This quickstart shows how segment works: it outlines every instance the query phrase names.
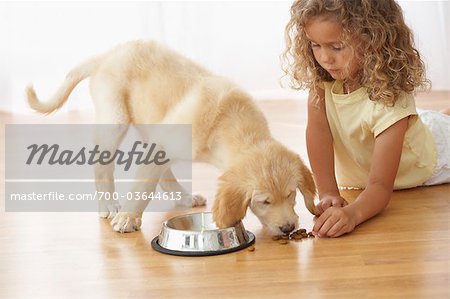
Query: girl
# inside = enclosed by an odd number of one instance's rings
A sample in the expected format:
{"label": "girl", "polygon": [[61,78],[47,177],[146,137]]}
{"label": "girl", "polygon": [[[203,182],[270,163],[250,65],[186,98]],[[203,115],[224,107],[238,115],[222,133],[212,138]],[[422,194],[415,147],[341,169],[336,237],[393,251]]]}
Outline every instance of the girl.
{"label": "girl", "polygon": [[[450,138],[449,133],[450,117],[441,113],[428,111],[418,116],[412,94],[419,88],[425,89],[430,85],[425,76],[425,67],[418,51],[414,46],[411,30],[405,24],[400,6],[394,0],[298,0],[291,6],[291,19],[286,28],[287,48],[283,55],[285,72],[292,77],[293,87],[297,89],[309,88],[310,92],[308,103],[308,119],[306,137],[309,160],[318,187],[319,202],[316,207],[317,219],[312,232],[321,237],[336,237],[353,231],[356,226],[381,212],[389,202],[393,189],[399,189],[450,182]],[[338,187],[365,188],[350,205],[340,195]]]}

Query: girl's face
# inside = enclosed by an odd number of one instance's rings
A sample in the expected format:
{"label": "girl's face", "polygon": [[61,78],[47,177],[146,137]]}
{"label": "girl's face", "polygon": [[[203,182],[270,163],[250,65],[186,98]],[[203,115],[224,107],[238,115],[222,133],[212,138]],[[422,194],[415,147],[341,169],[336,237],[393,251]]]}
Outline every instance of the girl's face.
{"label": "girl's face", "polygon": [[338,22],[320,17],[316,17],[309,22],[305,28],[307,38],[308,38],[315,58],[322,68],[324,68],[335,80],[350,81],[354,78],[359,69],[359,65],[353,51],[347,43],[346,45],[342,39],[343,28]]}

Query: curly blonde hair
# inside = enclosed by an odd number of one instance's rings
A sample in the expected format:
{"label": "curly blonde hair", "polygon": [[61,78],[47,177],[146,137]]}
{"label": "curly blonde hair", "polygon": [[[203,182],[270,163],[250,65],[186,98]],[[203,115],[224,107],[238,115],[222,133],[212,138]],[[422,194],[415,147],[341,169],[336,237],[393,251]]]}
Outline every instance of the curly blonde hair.
{"label": "curly blonde hair", "polygon": [[282,67],[285,73],[290,79],[291,87],[295,89],[308,89],[314,91],[322,81],[332,81],[333,79],[327,71],[321,67],[314,57],[312,49],[305,32],[305,27],[309,21],[318,16],[330,17],[341,24],[343,28],[343,40],[348,42],[360,62],[361,68],[357,76],[360,85],[366,87],[371,100],[377,101],[392,106],[402,93],[412,94],[418,88],[426,89],[430,88],[430,82],[425,75],[425,66],[418,51],[415,47],[412,32],[405,23],[401,7],[393,0],[296,0],[290,10],[291,18],[285,29],[286,49],[281,55]]}

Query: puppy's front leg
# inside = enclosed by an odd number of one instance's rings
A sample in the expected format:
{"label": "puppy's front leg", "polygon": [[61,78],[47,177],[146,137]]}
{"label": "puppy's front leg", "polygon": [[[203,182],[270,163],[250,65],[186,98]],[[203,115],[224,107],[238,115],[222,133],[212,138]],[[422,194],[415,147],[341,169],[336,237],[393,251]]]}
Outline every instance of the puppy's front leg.
{"label": "puppy's front leg", "polygon": [[[116,215],[120,208],[118,201],[112,200],[108,200],[105,198],[110,198],[115,191],[114,174],[115,167],[113,162],[108,164],[96,164],[95,169],[95,173],[96,189],[97,191],[107,195],[103,198],[99,200],[99,208],[98,213],[101,218],[112,218]],[[99,147],[99,151],[104,151],[115,152],[122,141],[128,129],[128,125],[120,124],[108,125],[106,127],[101,125],[96,125],[94,129],[95,131],[95,142]],[[108,134],[105,134],[105,129],[108,129]]]}
{"label": "puppy's front leg", "polygon": [[119,213],[112,219],[111,223],[112,227],[115,231],[123,233],[136,231],[140,229],[142,222],[141,220],[143,212],[149,203],[149,199],[143,198],[142,194],[151,194],[155,192],[158,183],[163,172],[171,166],[167,165],[163,165],[157,166],[152,164],[150,165],[142,165],[138,168],[137,175],[137,179],[131,194],[137,195],[136,197],[127,199],[123,205]]}
{"label": "puppy's front leg", "polygon": [[[135,198],[131,198],[126,200],[121,209],[119,213],[112,219],[111,223],[113,230],[121,233],[132,232],[140,230],[142,222],[141,218],[143,213],[149,202],[150,201],[146,200]],[[135,187],[131,193],[136,195],[145,193],[150,194],[155,191],[157,182],[149,181],[135,183]]]}
{"label": "puppy's front leg", "polygon": [[132,232],[140,230],[142,222],[142,217],[143,211],[140,210],[145,210],[145,207],[141,207],[135,204],[139,201],[132,200],[131,202],[135,205],[130,209],[135,209],[135,211],[123,211],[123,207],[121,210],[111,221],[111,225],[114,231],[122,233]]}

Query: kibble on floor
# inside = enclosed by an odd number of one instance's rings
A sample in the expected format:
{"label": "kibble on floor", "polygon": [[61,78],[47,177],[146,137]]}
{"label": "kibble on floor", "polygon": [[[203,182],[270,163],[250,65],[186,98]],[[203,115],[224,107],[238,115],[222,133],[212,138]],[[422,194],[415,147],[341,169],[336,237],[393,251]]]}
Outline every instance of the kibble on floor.
{"label": "kibble on floor", "polygon": [[306,229],[299,229],[289,234],[287,234],[274,236],[273,235],[272,240],[276,241],[280,244],[284,245],[288,244],[290,240],[300,241],[301,240],[305,238],[314,237],[313,233],[311,232],[307,232]]}

